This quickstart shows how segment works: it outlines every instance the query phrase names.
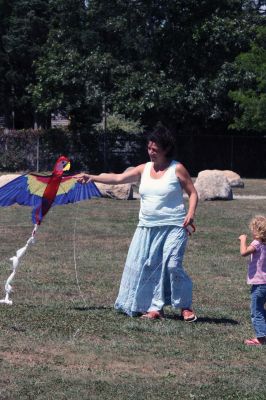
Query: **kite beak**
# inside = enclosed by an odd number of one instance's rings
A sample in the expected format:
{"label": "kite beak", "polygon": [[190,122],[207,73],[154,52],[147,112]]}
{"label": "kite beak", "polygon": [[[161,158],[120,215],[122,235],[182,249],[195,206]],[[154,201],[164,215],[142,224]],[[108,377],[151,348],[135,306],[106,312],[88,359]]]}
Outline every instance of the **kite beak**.
{"label": "kite beak", "polygon": [[71,164],[72,163],[68,162],[63,169],[63,171],[67,171],[70,170]]}

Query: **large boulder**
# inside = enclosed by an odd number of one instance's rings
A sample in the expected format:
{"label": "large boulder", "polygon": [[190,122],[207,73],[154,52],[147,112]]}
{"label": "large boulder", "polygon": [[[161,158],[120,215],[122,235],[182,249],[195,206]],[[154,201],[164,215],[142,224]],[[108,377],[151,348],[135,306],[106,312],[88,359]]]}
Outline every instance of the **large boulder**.
{"label": "large boulder", "polygon": [[231,187],[239,187],[243,188],[244,187],[244,183],[240,176],[236,173],[230,170],[219,170],[215,169],[213,170],[204,170],[199,173],[198,176],[199,177],[205,176],[210,174],[211,173],[219,174],[225,176],[228,180],[230,184]]}
{"label": "large boulder", "polygon": [[8,183],[12,180],[13,180],[19,176],[21,175],[19,174],[6,174],[8,175],[4,175],[0,176],[0,187],[1,187]]}
{"label": "large boulder", "polygon": [[235,173],[234,171],[228,170],[225,170],[221,171],[227,178],[228,179],[231,186],[232,187],[237,187],[244,188],[244,182],[241,178],[239,174]]}
{"label": "large boulder", "polygon": [[133,198],[133,189],[132,184],[124,184],[112,185],[95,182],[96,185],[100,191],[103,197],[116,199],[121,200],[132,200]]}
{"label": "large boulder", "polygon": [[195,182],[195,187],[198,193],[200,200],[232,200],[233,196],[232,189],[228,179],[224,175],[220,173],[216,173],[215,171],[206,171],[208,170],[200,172]]}

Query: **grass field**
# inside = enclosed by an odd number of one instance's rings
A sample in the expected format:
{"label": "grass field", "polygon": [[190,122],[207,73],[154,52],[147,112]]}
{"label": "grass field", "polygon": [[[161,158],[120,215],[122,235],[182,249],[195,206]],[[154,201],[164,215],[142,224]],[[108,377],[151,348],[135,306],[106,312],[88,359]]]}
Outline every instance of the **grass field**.
{"label": "grass field", "polygon": [[[163,321],[146,321],[117,314],[113,309],[128,247],[137,222],[139,202],[100,199],[52,209],[37,234],[37,240],[24,257],[14,282],[13,306],[0,306],[1,325],[0,364],[0,400],[126,399],[138,400],[147,399],[233,399],[266,400],[265,373],[266,348],[248,348],[243,345],[243,339],[254,336],[249,317],[249,287],[245,284],[247,259],[240,258],[238,238],[240,233],[248,232],[247,225],[250,218],[257,213],[266,213],[266,200],[244,200],[205,202],[199,204],[197,218],[197,231],[190,240],[185,259],[185,266],[194,280],[194,306],[198,316],[198,323],[186,325],[179,317],[179,312],[166,308],[167,319]],[[30,208],[14,206],[0,210],[1,252],[0,280],[3,285],[9,273],[9,257],[14,255],[15,250],[24,245],[31,233]],[[257,181],[250,181],[248,187],[249,193],[264,194],[260,187],[256,189]]]}

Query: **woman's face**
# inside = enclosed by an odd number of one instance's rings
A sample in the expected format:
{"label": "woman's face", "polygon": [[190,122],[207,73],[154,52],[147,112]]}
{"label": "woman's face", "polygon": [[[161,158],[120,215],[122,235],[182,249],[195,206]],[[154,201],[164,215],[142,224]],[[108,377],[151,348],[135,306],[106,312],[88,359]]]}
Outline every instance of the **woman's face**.
{"label": "woman's face", "polygon": [[167,150],[164,150],[158,145],[154,142],[150,141],[149,143],[148,141],[148,153],[150,158],[152,162],[159,162],[164,161],[168,158],[166,156]]}

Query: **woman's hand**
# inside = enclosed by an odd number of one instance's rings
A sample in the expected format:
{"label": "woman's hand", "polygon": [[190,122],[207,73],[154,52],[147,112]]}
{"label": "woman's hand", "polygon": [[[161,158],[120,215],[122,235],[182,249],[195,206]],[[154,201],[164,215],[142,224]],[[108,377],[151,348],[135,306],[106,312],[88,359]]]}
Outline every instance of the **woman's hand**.
{"label": "woman's hand", "polygon": [[192,213],[188,213],[185,217],[183,224],[184,228],[185,227],[189,225],[193,224],[194,220],[192,215],[190,214]]}
{"label": "woman's hand", "polygon": [[87,183],[91,181],[92,179],[90,175],[85,173],[82,173],[75,175],[74,178],[77,179],[78,182],[84,184],[82,183]]}

